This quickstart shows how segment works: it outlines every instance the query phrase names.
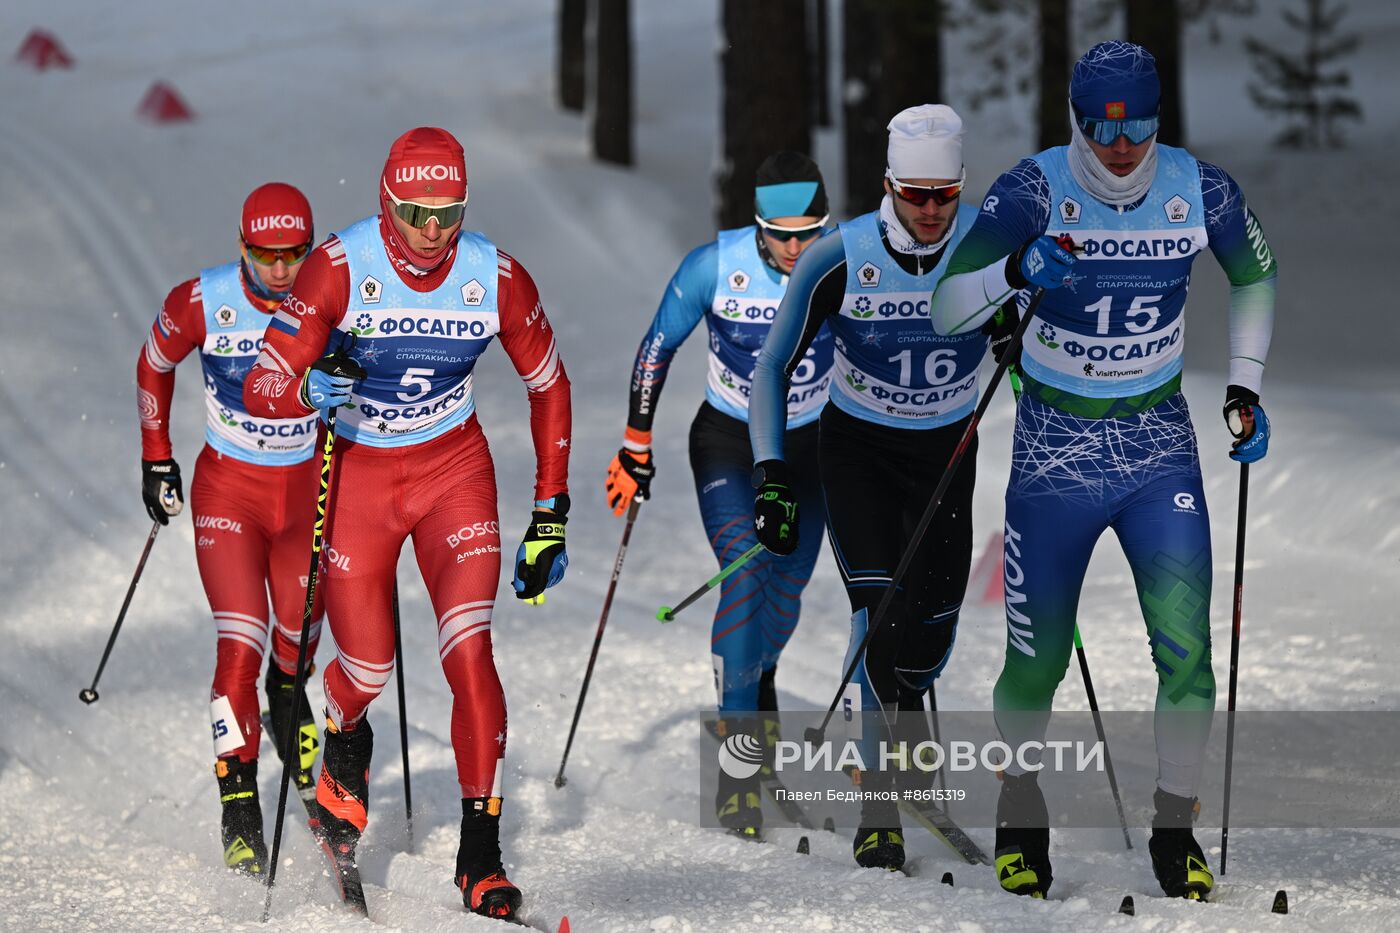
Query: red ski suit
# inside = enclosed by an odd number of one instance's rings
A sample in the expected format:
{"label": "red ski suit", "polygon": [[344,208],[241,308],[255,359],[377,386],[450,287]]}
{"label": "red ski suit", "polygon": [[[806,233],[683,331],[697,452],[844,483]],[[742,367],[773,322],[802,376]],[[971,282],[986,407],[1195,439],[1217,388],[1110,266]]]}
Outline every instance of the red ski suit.
{"label": "red ski suit", "polygon": [[[490,622],[502,561],[493,464],[474,411],[457,425],[424,441],[391,437],[397,422],[380,420],[386,398],[432,400],[441,385],[457,384],[459,391],[440,400],[470,398],[470,373],[477,355],[441,354],[431,367],[408,368],[398,359],[416,348],[362,335],[352,352],[369,373],[339,417],[326,526],[327,541],[336,553],[327,563],[326,602],[339,657],[325,668],[324,683],[329,715],[338,728],[353,728],[390,679],[395,662],[391,603],[397,560],[409,536],[437,618],[441,664],[453,694],[452,739],[463,797],[500,796],[500,769],[506,741],[506,706],[492,655]],[[352,297],[351,258],[338,236],[313,250],[265,337],[264,349],[245,383],[245,402],[252,415],[293,418],[311,411],[300,399],[301,378],[311,363],[346,342],[347,331],[387,333],[383,321],[367,328],[369,313],[391,303],[390,296],[346,320]],[[524,267],[499,250],[485,289],[494,290],[500,342],[529,390],[531,431],[537,460],[536,499],[546,499],[565,492],[571,423],[569,383],[535,285]],[[361,231],[364,259],[385,277],[395,276],[401,304],[448,308],[453,302],[480,303],[482,284],[474,277],[475,295],[459,297],[451,267],[466,260],[456,252],[428,275],[415,274],[385,241],[382,218],[372,248]],[[375,279],[376,293],[356,282],[357,297],[391,291]],[[360,424],[360,443],[347,439],[347,424]],[[393,265],[383,272],[381,245]],[[441,382],[429,389],[424,373]]]}
{"label": "red ski suit", "polygon": [[[249,762],[258,758],[261,727],[257,681],[269,632],[269,592],[275,623],[272,627],[273,660],[284,673],[293,674],[299,645],[317,485],[316,463],[309,448],[304,462],[282,466],[253,463],[205,445],[196,463],[190,490],[198,568],[217,628],[216,663],[210,698],[227,697],[243,735],[243,745],[228,754]],[[138,358],[136,374],[140,401],[143,460],[165,460],[173,456],[168,427],[177,364],[206,343],[206,311],[198,277],[182,283],[170,292]],[[310,633],[309,658],[315,655],[322,614],[318,597]],[[273,309],[243,285],[248,305],[269,317]]]}

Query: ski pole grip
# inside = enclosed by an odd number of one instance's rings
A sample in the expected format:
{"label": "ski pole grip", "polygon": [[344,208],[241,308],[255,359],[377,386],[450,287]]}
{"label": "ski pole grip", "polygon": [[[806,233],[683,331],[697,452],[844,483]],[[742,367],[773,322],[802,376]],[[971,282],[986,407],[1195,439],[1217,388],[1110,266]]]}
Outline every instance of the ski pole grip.
{"label": "ski pole grip", "polygon": [[361,364],[342,351],[340,351],[330,357],[332,364],[330,371],[331,375],[359,380],[367,379],[367,372]]}

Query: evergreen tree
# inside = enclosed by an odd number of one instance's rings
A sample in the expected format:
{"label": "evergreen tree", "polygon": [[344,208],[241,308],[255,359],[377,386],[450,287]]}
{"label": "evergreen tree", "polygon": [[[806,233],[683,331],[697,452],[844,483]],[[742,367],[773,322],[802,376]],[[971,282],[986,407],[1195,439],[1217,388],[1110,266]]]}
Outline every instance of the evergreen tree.
{"label": "evergreen tree", "polygon": [[1285,9],[1283,17],[1293,29],[1302,34],[1304,46],[1301,52],[1290,53],[1253,38],[1246,39],[1244,45],[1252,60],[1257,79],[1248,85],[1250,96],[1265,113],[1289,118],[1292,124],[1277,137],[1278,145],[1296,148],[1340,147],[1343,143],[1341,120],[1361,120],[1361,106],[1348,92],[1351,74],[1343,68],[1328,67],[1337,60],[1355,51],[1360,42],[1360,34],[1337,35],[1337,28],[1348,9],[1342,2],[1329,6],[1327,0],[1303,0],[1302,14]]}

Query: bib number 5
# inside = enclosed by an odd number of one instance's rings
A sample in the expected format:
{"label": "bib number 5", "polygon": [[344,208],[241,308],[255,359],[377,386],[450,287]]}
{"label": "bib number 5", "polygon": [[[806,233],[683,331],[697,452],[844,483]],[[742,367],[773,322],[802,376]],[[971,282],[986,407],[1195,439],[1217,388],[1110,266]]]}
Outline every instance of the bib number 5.
{"label": "bib number 5", "polygon": [[430,378],[436,370],[429,368],[407,368],[401,379],[401,385],[414,391],[400,391],[396,393],[400,400],[406,402],[412,402],[424,397],[432,388]]}

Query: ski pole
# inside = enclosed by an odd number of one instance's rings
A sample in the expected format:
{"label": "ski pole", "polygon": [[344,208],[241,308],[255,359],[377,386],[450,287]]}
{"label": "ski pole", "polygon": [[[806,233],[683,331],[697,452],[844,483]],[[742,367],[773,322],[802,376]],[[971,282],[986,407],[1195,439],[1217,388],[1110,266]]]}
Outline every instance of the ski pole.
{"label": "ski pole", "polygon": [[578,725],[606,624],[633,528],[642,500],[635,497],[629,507],[619,548],[615,560],[594,640],[559,769],[554,781],[554,787],[561,788],[566,782],[564,771]]}
{"label": "ski pole", "polygon": [[396,674],[401,746],[404,778],[405,805],[409,850],[413,850],[413,833],[408,735],[406,712],[403,655],[397,582],[395,580],[392,597],[392,613],[394,629],[395,645]]}
{"label": "ski pole", "polygon": [[845,690],[882,622],[927,530],[944,496],[988,406],[1019,347],[1023,335],[1046,291],[1038,288],[1021,318],[981,399],[970,419],[919,521],[883,594],[865,634],[850,663],[820,725],[805,730],[804,737],[809,744],[820,744]]}
{"label": "ski pole", "polygon": [[1097,700],[1090,674],[1086,651],[1083,646],[1078,625],[1074,630],[1074,642],[1081,672],[1093,718],[1098,740],[1104,750],[1106,771],[1126,846],[1129,850],[1133,848],[1129,834],[1115,773]]}
{"label": "ski pole", "polygon": [[1243,579],[1249,469],[1249,463],[1241,463],[1238,503],[1237,534],[1234,575],[1233,612],[1227,716],[1227,730],[1221,841],[1220,872],[1222,876],[1226,873],[1228,846],[1228,830],[1231,788],[1239,647],[1241,631]]}
{"label": "ski pole", "polygon": [[153,521],[152,527],[115,622],[96,672],[90,686],[79,691],[79,698],[86,704],[91,705],[100,698],[96,688],[114,645],[154,542],[161,526],[158,521]]}
{"label": "ski pole", "polygon": [[[936,684],[931,684],[928,693],[928,714],[931,724],[932,735],[936,746],[942,748],[941,736],[936,697]],[[946,770],[943,766],[937,770],[941,788],[946,791],[947,787],[946,776]]]}
{"label": "ski pole", "polygon": [[[327,412],[321,463],[319,492],[317,497],[309,569],[292,697],[300,697],[305,687],[308,647],[322,548],[332,466],[338,408],[332,407]],[[279,784],[279,794],[262,921],[266,922],[269,918],[293,761],[296,756],[297,729],[289,728],[283,741],[282,772]],[[334,354],[338,359],[335,375],[359,379],[366,378],[366,371],[342,350]]]}
{"label": "ski pole", "polygon": [[685,598],[674,608],[663,606],[658,610],[656,618],[663,623],[673,621],[676,615],[692,604],[732,574],[760,552],[763,548],[762,543],[756,543],[712,578]]}

